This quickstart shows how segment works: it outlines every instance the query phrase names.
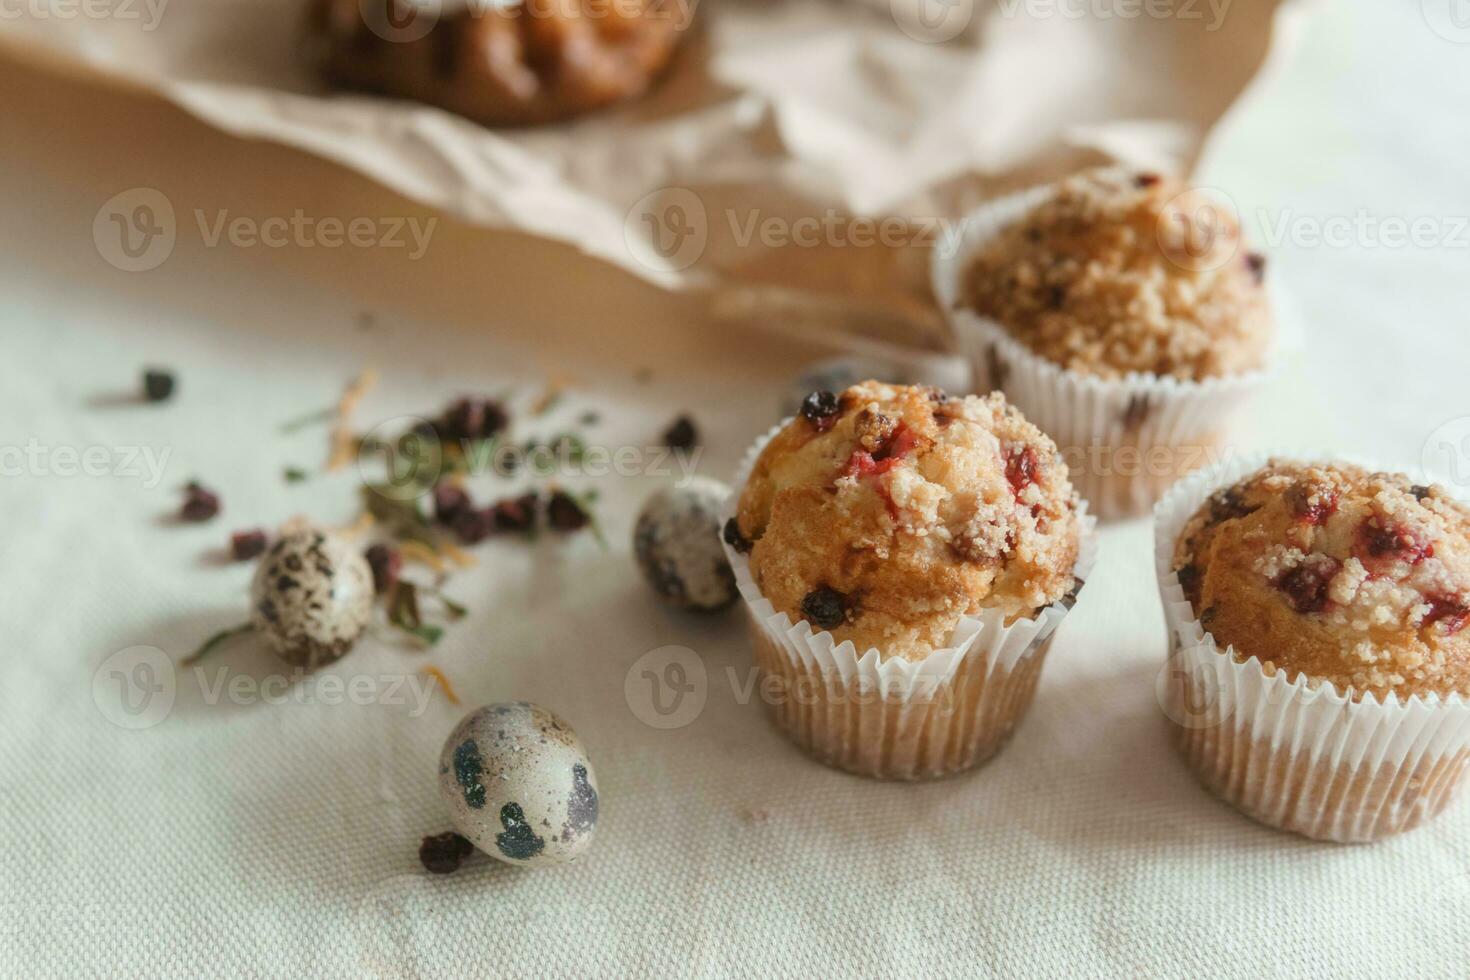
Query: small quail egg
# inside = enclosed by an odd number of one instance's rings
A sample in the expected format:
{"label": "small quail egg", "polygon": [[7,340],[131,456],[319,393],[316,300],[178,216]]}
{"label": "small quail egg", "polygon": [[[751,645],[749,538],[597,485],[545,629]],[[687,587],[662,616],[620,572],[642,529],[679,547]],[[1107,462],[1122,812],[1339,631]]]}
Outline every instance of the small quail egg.
{"label": "small quail egg", "polygon": [[686,485],[664,488],[651,495],[644,504],[634,530],[634,551],[641,572],[658,595],[678,608],[715,612],[729,605],[737,596],[735,579],[720,542],[721,528],[720,514],[729,492],[725,485],[709,478],[695,477]]}
{"label": "small quail egg", "polygon": [[253,624],[283,660],[309,669],[338,659],[350,649],[370,621],[374,592],[372,570],[361,552],[334,534],[314,527],[288,531],[261,557],[251,588],[251,615]]}
{"label": "small quail egg", "polygon": [[510,864],[537,866],[572,862],[582,855],[592,843],[598,817],[599,800],[595,773],[580,740],[568,725],[547,709],[525,701],[486,705],[467,715],[450,734],[441,753],[439,786],[456,830],[482,851]]}

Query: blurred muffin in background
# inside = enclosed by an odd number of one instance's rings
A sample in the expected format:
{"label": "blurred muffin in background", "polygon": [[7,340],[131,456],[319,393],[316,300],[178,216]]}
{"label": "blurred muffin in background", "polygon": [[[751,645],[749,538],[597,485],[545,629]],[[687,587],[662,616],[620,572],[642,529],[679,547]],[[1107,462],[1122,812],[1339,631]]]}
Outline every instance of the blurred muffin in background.
{"label": "blurred muffin in background", "polygon": [[415,5],[411,0],[311,0],[310,36],[322,49],[322,67],[328,79],[343,87],[426,102],[488,125],[523,125],[561,120],[644,94],[669,62],[692,7],[667,0],[453,0]]}
{"label": "blurred muffin in background", "polygon": [[1084,173],[1056,185],[988,204],[967,219],[958,247],[936,256],[935,285],[971,361],[977,389],[999,388],[1056,440],[1068,458],[1079,490],[1102,516],[1126,516],[1146,511],[1173,481],[1203,463],[1223,438],[1228,417],[1263,380],[1277,332],[1265,284],[1265,258],[1244,248],[1240,227],[1229,205],[1168,176],[1114,169]]}

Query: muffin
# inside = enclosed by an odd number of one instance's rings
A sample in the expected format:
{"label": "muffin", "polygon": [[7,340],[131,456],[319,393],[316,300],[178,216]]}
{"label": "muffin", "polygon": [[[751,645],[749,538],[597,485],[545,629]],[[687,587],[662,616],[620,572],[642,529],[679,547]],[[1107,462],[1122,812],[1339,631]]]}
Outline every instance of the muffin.
{"label": "muffin", "polygon": [[323,49],[322,66],[329,80],[344,87],[424,101],[488,125],[522,125],[560,120],[643,94],[669,62],[684,24],[678,6],[663,0],[636,0],[619,4],[596,0],[520,0],[508,3],[481,2],[416,5],[409,0],[313,0],[310,21],[312,37]]}
{"label": "muffin", "polygon": [[1146,510],[1175,479],[1202,464],[1223,436],[1222,424],[1262,377],[1273,346],[1274,320],[1264,283],[1265,256],[1244,250],[1240,227],[1228,209],[1180,181],[1155,174],[1108,170],[1085,173],[1051,187],[994,203],[967,219],[962,240],[936,254],[935,287],[971,360],[979,386],[1002,389],[1063,446],[1079,489],[1102,516],[1125,516]]}
{"label": "muffin", "polygon": [[741,478],[725,533],[727,549],[752,621],[756,661],[764,676],[761,691],[777,726],[820,761],[871,777],[911,779],[941,776],[977,765],[999,749],[1026,711],[1056,626],[1075,602],[1095,550],[1088,519],[1053,443],[999,394],[953,400],[937,389],[867,381],[841,393],[813,392],[798,415],[757,445]]}
{"label": "muffin", "polygon": [[1159,506],[1159,573],[1175,642],[1173,679],[1164,700],[1183,754],[1207,787],[1257,820],[1315,838],[1362,842],[1411,829],[1448,805],[1470,754],[1470,510],[1440,488],[1342,463],[1303,463],[1273,460],[1187,479]]}

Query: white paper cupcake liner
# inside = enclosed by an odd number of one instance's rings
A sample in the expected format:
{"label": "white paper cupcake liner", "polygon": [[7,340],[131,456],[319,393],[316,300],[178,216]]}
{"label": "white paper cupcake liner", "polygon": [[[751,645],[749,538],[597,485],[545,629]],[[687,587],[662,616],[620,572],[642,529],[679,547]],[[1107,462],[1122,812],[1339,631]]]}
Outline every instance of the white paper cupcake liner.
{"label": "white paper cupcake liner", "polygon": [[[980,391],[999,389],[1059,446],[1072,472],[1074,484],[1100,518],[1144,514],[1178,477],[1211,461],[1239,407],[1271,379],[1271,368],[1196,382],[1135,372],[1113,380],[1073,372],[1037,355],[995,321],[963,307],[963,278],[974,254],[1004,228],[1017,221],[1055,192],[1051,185],[997,199],[969,214],[955,231],[933,249],[930,281],[937,301],[951,323],[960,349],[972,366],[974,385]],[[1280,309],[1276,309],[1279,330],[1267,363],[1276,361],[1280,346]]]}
{"label": "white paper cupcake liner", "polygon": [[[1460,696],[1352,697],[1328,683],[1314,684],[1303,674],[1289,681],[1285,670],[1267,674],[1262,663],[1273,659],[1271,650],[1257,650],[1247,659],[1233,648],[1221,650],[1197,618],[1172,568],[1175,546],[1182,529],[1213,492],[1233,484],[1273,458],[1303,458],[1289,453],[1246,456],[1184,478],[1160,501],[1155,513],[1156,570],[1170,636],[1169,664],[1161,674],[1158,694],[1183,755],[1207,788],[1248,815],[1271,826],[1334,842],[1366,842],[1408,830],[1432,818],[1450,803],[1470,760],[1470,702]],[[1359,463],[1376,472],[1384,467]]]}
{"label": "white paper cupcake liner", "polygon": [[[1081,505],[1076,595],[1048,606],[1038,616],[1008,624],[999,609],[961,618],[946,645],[919,661],[883,656],[876,647],[859,652],[850,640],[837,644],[829,631],[815,632],[807,621],[793,622],[763,597],[754,581],[747,556],[724,544],[750,620],[758,667],[776,683],[763,694],[776,724],[823,763],[885,780],[935,778],[975,766],[997,751],[1028,707],[1050,639],[1074,603],[1095,564],[1099,546],[1096,523]],[[723,519],[734,517],[739,497],[760,452],[789,419],[756,440],[737,470]]]}

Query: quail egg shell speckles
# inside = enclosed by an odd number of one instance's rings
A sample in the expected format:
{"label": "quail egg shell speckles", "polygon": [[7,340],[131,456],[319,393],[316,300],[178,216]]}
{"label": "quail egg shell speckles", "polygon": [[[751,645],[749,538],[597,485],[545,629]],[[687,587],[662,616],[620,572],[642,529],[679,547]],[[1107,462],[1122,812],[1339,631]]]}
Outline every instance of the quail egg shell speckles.
{"label": "quail egg shell speckles", "polygon": [[721,544],[721,512],[729,492],[727,486],[711,479],[696,476],[686,485],[666,488],[653,493],[643,506],[634,530],[634,553],[641,572],[660,597],[677,607],[703,611],[722,610],[738,596],[734,576]]}
{"label": "quail egg shell speckles", "polygon": [[375,594],[371,569],[360,551],[332,533],[312,527],[287,532],[261,558],[251,588],[251,622],[281,658],[293,664],[310,668],[333,661],[345,654],[368,626]]}
{"label": "quail egg shell speckles", "polygon": [[465,717],[450,735],[441,753],[439,786],[456,830],[487,854],[511,864],[534,866],[573,862],[589,848],[596,830],[599,801],[595,773],[580,740],[566,723],[546,709],[524,701],[483,706]]}

